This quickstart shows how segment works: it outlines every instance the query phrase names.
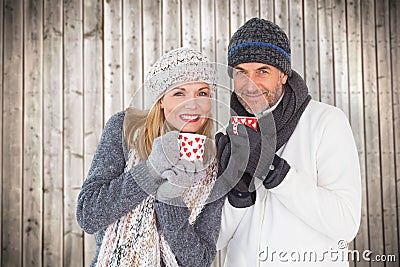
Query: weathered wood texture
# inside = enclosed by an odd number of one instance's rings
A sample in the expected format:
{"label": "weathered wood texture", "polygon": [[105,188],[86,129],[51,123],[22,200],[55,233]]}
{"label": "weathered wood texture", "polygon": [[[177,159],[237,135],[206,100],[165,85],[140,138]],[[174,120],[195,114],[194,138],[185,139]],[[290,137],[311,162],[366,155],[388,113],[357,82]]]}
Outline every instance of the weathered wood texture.
{"label": "weathered wood texture", "polygon": [[[0,139],[0,167],[1,247],[0,258],[1,266],[89,266],[95,250],[95,239],[80,230],[75,217],[76,199],[89,168],[104,125],[112,114],[131,105],[141,108],[151,104],[142,89],[142,83],[149,68],[162,54],[180,46],[186,46],[201,50],[213,61],[223,64],[227,63],[227,46],[231,35],[250,17],[260,17],[272,20],[287,32],[292,46],[292,67],[305,78],[314,99],[337,106],[345,112],[351,124],[359,153],[362,178],[362,219],[358,235],[349,247],[361,252],[367,249],[372,251],[372,256],[380,254],[395,254],[397,262],[353,262],[351,266],[399,266],[400,172],[400,55],[400,5],[398,0],[225,0],[157,0],[153,1],[135,0],[2,0],[0,5],[0,107],[2,111]],[[226,76],[225,66],[221,65],[220,86],[216,95],[217,100],[212,110],[217,127],[226,124],[229,114],[228,104],[232,83]],[[212,267],[222,266],[225,255],[223,251],[218,253]]]}

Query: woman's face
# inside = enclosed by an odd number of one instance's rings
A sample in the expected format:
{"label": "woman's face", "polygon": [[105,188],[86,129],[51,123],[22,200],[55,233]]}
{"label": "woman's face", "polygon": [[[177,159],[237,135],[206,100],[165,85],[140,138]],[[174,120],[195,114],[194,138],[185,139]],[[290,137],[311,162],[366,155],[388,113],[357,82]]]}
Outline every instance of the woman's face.
{"label": "woman's face", "polygon": [[210,90],[208,84],[203,82],[194,81],[194,82],[177,83],[168,88],[165,94],[161,100],[161,107],[163,110],[167,122],[177,129],[182,132],[195,132],[201,128],[201,127],[206,121],[209,115],[211,108],[211,103]]}

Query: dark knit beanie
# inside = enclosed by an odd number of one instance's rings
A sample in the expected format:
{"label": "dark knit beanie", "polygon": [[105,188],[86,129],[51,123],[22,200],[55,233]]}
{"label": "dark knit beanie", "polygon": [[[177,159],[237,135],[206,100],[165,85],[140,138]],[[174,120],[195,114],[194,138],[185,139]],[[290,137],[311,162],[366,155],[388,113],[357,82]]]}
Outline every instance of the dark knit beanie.
{"label": "dark knit beanie", "polygon": [[[258,18],[251,18],[235,32],[230,41],[228,48],[228,64],[230,67],[234,67],[241,63],[258,62],[274,66],[291,76],[290,47],[288,38],[284,31],[277,25],[267,20]],[[228,74],[232,77],[231,70]]]}

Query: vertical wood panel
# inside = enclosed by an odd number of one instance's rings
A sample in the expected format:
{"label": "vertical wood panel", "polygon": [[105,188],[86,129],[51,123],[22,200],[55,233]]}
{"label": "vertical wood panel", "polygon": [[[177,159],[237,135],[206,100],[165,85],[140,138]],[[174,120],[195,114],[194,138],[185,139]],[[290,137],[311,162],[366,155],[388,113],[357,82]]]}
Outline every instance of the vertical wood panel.
{"label": "vertical wood panel", "polygon": [[135,105],[137,107],[142,108],[142,94],[141,90],[142,82],[142,40],[141,5],[141,1],[133,0],[124,0],[123,18],[124,58],[123,69],[124,75],[123,79],[124,79],[124,108],[131,104]]}
{"label": "vertical wood panel", "polygon": [[[1,189],[0,194],[2,241],[1,266],[89,266],[96,249],[93,235],[83,235],[76,222],[75,215],[76,198],[90,165],[101,134],[104,121],[112,114],[127,106],[132,101],[139,107],[150,106],[141,89],[143,78],[149,68],[162,54],[182,45],[201,50],[211,59],[226,64],[226,50],[231,34],[249,18],[259,16],[276,22],[290,37],[292,49],[292,67],[304,75],[313,98],[338,106],[349,116],[360,157],[362,180],[362,219],[360,229],[354,244],[358,251],[371,250],[374,254],[398,254],[400,238],[399,224],[400,160],[400,69],[398,60],[400,56],[399,3],[395,0],[321,0],[317,1],[305,0],[233,0],[227,1],[205,0],[159,0],[155,1],[63,0],[0,0],[0,107],[2,111],[0,140]],[[220,103],[229,104],[231,82],[225,75],[220,82],[217,97]],[[214,114],[221,123],[228,120],[229,110],[219,105]],[[351,266],[395,266],[396,263],[371,263],[361,260]],[[212,266],[221,267],[226,254],[221,251]],[[220,74],[226,74],[225,67],[221,67]]]}
{"label": "vertical wood panel", "polygon": [[[215,39],[215,7],[214,9],[215,4],[214,0],[201,0],[200,12],[201,16],[201,23],[200,27],[201,35],[201,52],[212,62],[216,62]],[[217,108],[217,104],[215,100],[212,104],[211,116],[213,120],[218,121],[216,120]],[[214,123],[215,127],[214,128],[218,130],[220,127],[217,121]],[[217,97],[214,94],[214,100]],[[213,264],[217,267],[218,265]],[[217,254],[217,259],[219,256]]]}
{"label": "vertical wood panel", "polygon": [[[236,30],[245,23],[244,8],[245,3],[244,0],[230,0],[230,12],[229,16],[230,26],[230,36],[228,37],[231,37]],[[216,32],[216,36],[220,33]]]}
{"label": "vertical wood panel", "polygon": [[345,0],[335,0],[332,7],[332,15],[333,23],[332,21],[334,63],[334,73],[335,95],[335,105],[344,111],[348,118],[349,116],[349,103],[348,80],[348,60],[347,50],[346,23],[345,4]]}
{"label": "vertical wood panel", "polygon": [[291,56],[291,65],[292,69],[296,70],[304,78],[304,48],[303,25],[303,16],[302,12],[303,8],[302,0],[291,0],[290,3],[290,34]]}
{"label": "vertical wood panel", "polygon": [[289,38],[290,38],[290,34],[289,15],[289,0],[278,0],[280,1],[274,0],[275,6],[275,22],[282,30],[286,32]]}
{"label": "vertical wood panel", "polygon": [[3,82],[4,89],[3,94],[3,137],[2,151],[3,155],[2,176],[4,179],[2,182],[2,251],[2,266],[21,266],[21,243],[23,232],[21,231],[22,225],[22,181],[23,163],[22,159],[23,145],[23,113],[22,115],[23,104],[23,5],[20,1],[6,0],[4,3],[4,42],[3,53],[4,57]]}
{"label": "vertical wood panel", "polygon": [[[94,154],[102,131],[103,111],[103,50],[102,46],[103,40],[103,19],[102,14],[103,12],[102,1],[94,0],[85,0],[83,8],[84,26],[84,35],[83,46],[84,60],[83,64],[84,82],[84,171],[84,175],[87,175]],[[85,266],[89,266],[96,249],[94,237],[85,233],[84,240],[84,258]]]}
{"label": "vertical wood panel", "polygon": [[[349,73],[348,77],[349,81],[350,100],[350,121],[357,147],[360,162],[362,193],[361,222],[358,234],[355,241],[355,246],[360,252],[368,248],[368,217],[367,194],[366,169],[365,139],[364,118],[363,109],[364,105],[363,96],[362,54],[361,33],[361,19],[360,0],[352,0],[347,2],[347,23],[348,27],[347,31],[348,37],[348,69]],[[357,266],[369,266],[369,263],[365,262],[357,262]]]}
{"label": "vertical wood panel", "polygon": [[[160,0],[154,1],[142,1],[143,9],[143,25],[148,25],[143,30],[143,67],[144,75],[146,76],[148,71],[150,68],[162,54],[162,50],[160,44],[162,43],[161,28],[161,9]],[[151,107],[152,103],[150,101],[146,96],[146,92],[144,92],[144,106],[147,108]]]}
{"label": "vertical wood panel", "polygon": [[215,17],[214,0],[202,0],[201,3],[201,31],[201,52],[208,57],[209,61],[216,62],[215,53],[216,53],[215,48]]}
{"label": "vertical wood panel", "polygon": [[271,21],[274,22],[275,18],[274,5],[274,0],[260,0],[260,17]]}
{"label": "vertical wood panel", "polygon": [[385,15],[385,10],[388,10],[388,0],[376,1],[376,29],[377,51],[377,67],[379,107],[380,143],[381,147],[380,153],[381,157],[381,175],[383,198],[383,223],[384,245],[383,249],[386,254],[398,252],[397,222],[396,192],[394,143],[393,122],[392,97],[391,74],[390,41],[390,25],[389,17]]}
{"label": "vertical wood panel", "polygon": [[26,0],[24,6],[24,15],[25,19],[24,26],[24,100],[24,164],[23,178],[24,176],[23,191],[24,198],[23,205],[23,230],[24,234],[22,254],[23,260],[22,259],[23,266],[42,266],[42,211],[43,202],[42,197],[42,178],[43,174],[42,169],[42,153],[43,145],[42,140],[43,132],[42,134],[43,123],[42,118],[43,114],[42,109],[42,77],[43,73],[42,69],[43,45],[43,33],[42,29],[43,13],[43,5],[42,1]]}
{"label": "vertical wood panel", "polygon": [[308,86],[309,91],[313,99],[319,101],[320,99],[320,87],[319,82],[320,78],[319,67],[319,47],[318,24],[318,15],[317,2],[313,0],[304,0],[304,24],[305,56],[305,75],[304,77]]}
{"label": "vertical wood panel", "polygon": [[63,116],[64,126],[64,185],[64,241],[63,252],[64,266],[83,266],[83,239],[80,233],[80,228],[77,223],[75,213],[76,201],[78,197],[82,183],[82,177],[84,176],[83,167],[83,53],[82,40],[83,36],[82,13],[82,4],[81,0],[75,0],[71,1],[65,1],[64,10],[64,94],[63,104],[64,108]]}
{"label": "vertical wood panel", "polygon": [[[227,49],[230,37],[229,15],[229,3],[225,1],[215,1],[216,22],[216,61],[222,65],[227,66]],[[229,110],[226,105],[230,102],[230,79],[223,70],[221,67],[221,74],[218,81],[221,86],[220,87],[217,94],[217,100],[218,104],[217,111],[217,122],[228,122],[230,114]]]}
{"label": "vertical wood panel", "polygon": [[[4,67],[3,69],[4,64],[3,57],[3,47],[4,49],[3,42],[3,36],[4,8],[3,3],[4,5],[4,1],[0,1],[0,64],[0,110],[2,111],[2,115],[0,118],[0,129],[3,129],[3,95],[4,91],[3,84],[3,74]],[[1,186],[0,191],[0,228],[2,232],[4,230],[3,225],[3,186]],[[0,155],[0,165],[2,169],[0,171],[0,181],[1,185],[3,185],[3,181],[5,181],[3,177],[3,152],[1,152]],[[2,255],[3,245],[2,241],[0,241],[0,265],[3,261],[2,260]],[[3,150],[3,130],[1,130],[0,133],[0,146]]]}
{"label": "vertical wood panel", "polygon": [[182,0],[182,46],[187,47],[194,48],[192,49],[200,50],[201,45],[200,42],[201,39],[200,34],[200,0]]}
{"label": "vertical wood panel", "polygon": [[121,110],[123,105],[123,92],[122,69],[122,41],[123,43],[122,34],[122,1],[112,1],[104,0],[104,76],[104,119],[106,121],[114,114]]}
{"label": "vertical wood panel", "polygon": [[390,29],[390,36],[391,60],[391,81],[391,85],[393,93],[393,103],[394,127],[395,157],[395,161],[394,165],[396,169],[395,175],[396,181],[396,185],[397,199],[396,203],[397,213],[397,228],[398,246],[400,249],[400,224],[399,226],[400,218],[400,148],[400,61],[400,30],[398,26],[400,23],[400,5],[399,1],[394,0],[390,0],[389,3]]}
{"label": "vertical wood panel", "polygon": [[43,154],[44,189],[43,199],[44,203],[43,226],[45,230],[43,233],[43,265],[48,266],[61,266],[63,262],[63,154],[63,87],[62,83],[63,79],[63,27],[62,23],[63,13],[63,4],[55,2],[51,0],[45,0],[44,5],[44,38],[43,45],[44,53],[43,69],[44,73],[43,78],[43,121],[44,125],[43,134],[44,156]]}
{"label": "vertical wood panel", "polygon": [[[361,12],[362,12],[363,64],[364,96],[365,101],[364,110],[366,122],[365,126],[366,146],[367,159],[366,166],[368,198],[369,226],[369,249],[375,253],[379,254],[383,254],[383,236],[382,213],[382,202],[381,181],[380,177],[381,171],[380,167],[379,126],[377,94],[377,72],[376,67],[377,63],[376,59],[375,26],[374,1],[362,1]],[[377,263],[373,266],[384,266]]]}
{"label": "vertical wood panel", "polygon": [[[346,0],[334,0],[331,5],[332,5],[332,22],[333,46],[332,50],[334,59],[334,69],[333,67],[334,75],[333,73],[334,79],[335,105],[339,108],[346,114],[347,118],[350,118],[349,102],[348,79],[348,68],[347,41],[347,37],[346,33],[347,29],[346,24]],[[353,242],[349,245],[349,249],[354,249],[354,244]],[[355,266],[352,262],[349,266]]]}
{"label": "vertical wood panel", "polygon": [[[4,1],[0,1],[0,63],[1,61],[0,68],[0,106],[1,114],[0,121],[0,129],[2,129],[0,132],[0,146],[2,150],[0,154],[0,164],[1,168],[0,173],[0,182],[2,185],[4,180],[3,177],[3,95],[4,91],[3,82],[3,70],[4,72],[3,65],[4,67],[3,54],[4,49],[3,40],[3,27],[4,15],[3,17],[4,11]],[[0,228],[3,232],[3,186],[1,186],[0,191]],[[3,243],[4,242],[0,241],[0,263],[4,262],[2,259]]]}
{"label": "vertical wood panel", "polygon": [[260,16],[259,1],[257,0],[245,0],[245,19],[246,21],[254,17],[258,17]]}
{"label": "vertical wood panel", "polygon": [[334,105],[334,88],[333,67],[332,34],[332,15],[331,0],[318,0],[318,23],[319,27],[320,57],[319,55],[320,63],[319,62],[320,70],[321,97],[321,101],[329,104]]}
{"label": "vertical wood panel", "polygon": [[163,17],[162,26],[163,37],[162,40],[163,54],[181,46],[181,17],[181,4],[179,0],[162,0],[162,19]]}

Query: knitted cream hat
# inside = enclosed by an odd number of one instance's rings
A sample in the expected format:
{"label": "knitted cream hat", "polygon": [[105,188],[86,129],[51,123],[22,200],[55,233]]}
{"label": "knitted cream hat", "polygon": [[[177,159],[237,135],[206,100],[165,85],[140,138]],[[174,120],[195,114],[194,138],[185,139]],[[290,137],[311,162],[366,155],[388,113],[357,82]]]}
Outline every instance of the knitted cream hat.
{"label": "knitted cream hat", "polygon": [[188,48],[177,48],[167,53],[157,60],[151,68],[146,76],[144,88],[145,88],[145,92],[151,100],[153,104],[163,92],[164,93],[167,88],[175,83],[189,81],[200,81],[209,84],[211,95],[215,92],[216,84],[216,71],[213,64],[201,53],[195,50]]}
{"label": "knitted cream hat", "polygon": [[[228,47],[228,65],[232,68],[242,63],[257,62],[274,66],[291,76],[291,55],[290,44],[287,36],[283,30],[278,26],[270,21],[258,18],[252,18],[243,25],[233,34]],[[231,71],[228,71],[229,75],[231,76]]]}

